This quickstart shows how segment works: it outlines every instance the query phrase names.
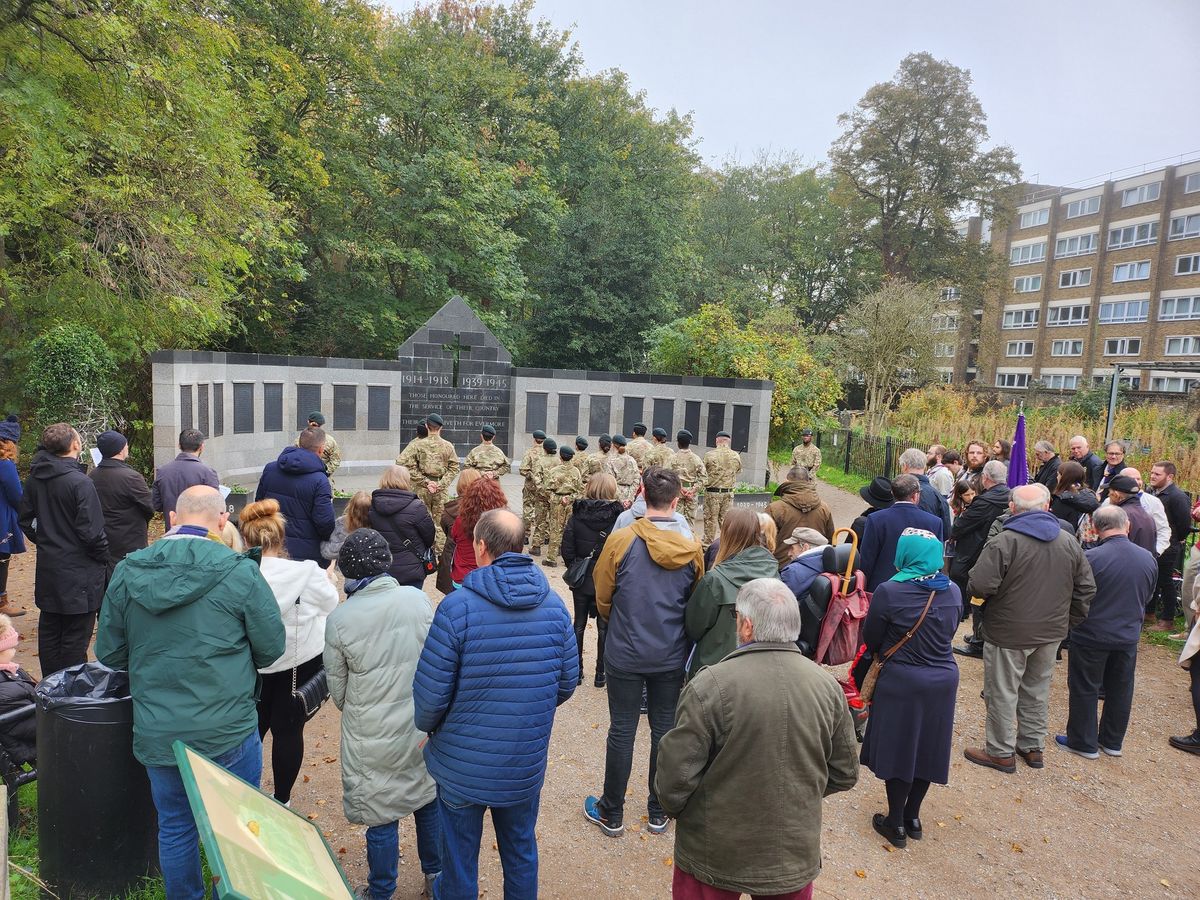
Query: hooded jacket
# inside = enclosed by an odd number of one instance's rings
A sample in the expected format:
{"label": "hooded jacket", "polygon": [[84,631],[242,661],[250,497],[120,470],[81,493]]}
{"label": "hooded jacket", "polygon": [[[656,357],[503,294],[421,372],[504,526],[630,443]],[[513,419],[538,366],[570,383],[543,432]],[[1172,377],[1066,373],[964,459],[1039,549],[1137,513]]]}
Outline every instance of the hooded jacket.
{"label": "hooded jacket", "polygon": [[[585,498],[574,501],[572,512],[564,530],[561,546],[564,562],[568,567],[577,559],[591,556],[598,544],[614,531],[615,522],[622,512],[622,504],[618,501]],[[581,596],[595,597],[595,588],[592,574],[590,570],[585,580],[575,592]]]}
{"label": "hooded jacket", "polygon": [[[644,517],[646,510],[646,504],[644,496],[638,495],[633,500],[630,507],[620,513],[614,525],[613,530],[625,528],[631,525],[636,521]],[[690,538],[694,537],[690,524],[682,514],[677,511],[672,514],[672,518],[679,526],[677,530],[685,536]]]}
{"label": "hooded jacket", "polygon": [[22,488],[16,465],[12,460],[0,459],[0,553],[12,554],[25,552],[26,548],[18,519],[22,496]]}
{"label": "hooded jacket", "polygon": [[260,667],[260,674],[269,674],[286,671],[321,655],[324,648],[325,620],[340,602],[338,592],[326,572],[311,560],[300,561],[274,557],[263,557],[260,563],[260,572],[269,585],[276,600],[285,629],[286,639],[285,650],[278,659],[268,666]]}
{"label": "hooded jacket", "polygon": [[287,523],[286,534],[286,546],[288,554],[293,560],[314,560],[322,568],[327,568],[331,562],[321,555],[321,542],[331,537],[336,521],[332,503],[332,493],[323,460],[313,451],[290,445],[282,451],[277,460],[269,463],[265,466],[256,491],[255,500],[276,499],[280,505],[280,511]]}
{"label": "hooded jacket", "polygon": [[815,483],[811,481],[804,482],[786,481],[775,490],[778,499],[769,504],[766,511],[776,523],[780,539],[775,550],[775,556],[778,566],[786,565],[788,561],[787,547],[782,543],[782,539],[790,536],[796,527],[810,527],[824,535],[828,540],[832,540],[834,529],[833,517],[829,508],[819,497]]}
{"label": "hooded jacket", "polygon": [[379,488],[372,493],[368,518],[369,526],[382,534],[387,541],[393,557],[389,572],[401,585],[412,585],[423,581],[427,575],[421,556],[427,549],[434,546],[435,529],[432,518],[425,504],[411,491],[392,488]]}
{"label": "hooded jacket", "polygon": [[25,536],[37,546],[34,597],[37,607],[44,612],[69,615],[89,613],[98,609],[104,594],[108,559],[108,543],[105,532],[103,511],[95,487],[74,458],[56,456],[43,450],[34,455],[21,500],[19,524]]}
{"label": "hooded jacket", "polygon": [[1015,514],[1004,526],[999,535],[987,542],[970,573],[968,593],[986,599],[986,614],[981,628],[984,641],[1006,649],[1030,649],[1065,639],[1069,629],[1085,619],[1096,588],[1091,568],[1077,539],[1061,529],[1058,518],[1044,509]]}
{"label": "hooded jacket", "polygon": [[685,628],[688,638],[696,644],[687,665],[687,677],[692,677],[700,668],[717,663],[737,647],[736,621],[732,611],[739,590],[746,582],[758,578],[776,578],[780,574],[774,555],[764,547],[755,546],[746,549],[716,566],[702,577],[688,600],[685,615]]}
{"label": "hooded jacket", "polygon": [[145,548],[148,543],[148,523],[154,512],[150,490],[141,474],[123,461],[112,458],[106,458],[89,474],[99,497],[104,516],[110,566],[114,566],[130,552]]}
{"label": "hooded jacket", "polygon": [[693,589],[704,573],[703,553],[699,543],[681,534],[674,520],[645,517],[609,536],[593,570],[597,609],[600,616],[609,620],[605,649],[605,665],[621,671],[642,674],[678,671],[683,668],[689,647],[684,625],[686,605]]}
{"label": "hooded jacket", "polygon": [[133,751],[138,760],[148,766],[175,766],[172,742],[178,739],[211,758],[238,746],[258,726],[256,669],[268,666],[284,654],[285,632],[276,600],[256,563],[256,554],[236,554],[220,542],[200,537],[169,535],[145,549],[133,552],[117,565],[104,599],[95,646],[96,657],[107,666],[128,670],[133,701]]}
{"label": "hooded jacket", "polygon": [[439,787],[470,803],[502,807],[523,803],[540,794],[545,774],[548,746],[556,707],[570,698],[578,682],[578,649],[569,613],[530,556],[505,552],[490,565],[469,572],[461,588],[448,595],[438,606],[417,666],[413,687],[415,726],[430,736],[425,748],[425,764]]}

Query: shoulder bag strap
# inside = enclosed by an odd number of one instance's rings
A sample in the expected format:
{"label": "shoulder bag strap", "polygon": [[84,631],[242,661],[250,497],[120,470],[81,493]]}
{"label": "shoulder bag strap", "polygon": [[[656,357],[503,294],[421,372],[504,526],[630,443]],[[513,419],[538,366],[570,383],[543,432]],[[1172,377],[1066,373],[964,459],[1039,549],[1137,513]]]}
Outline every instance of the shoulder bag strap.
{"label": "shoulder bag strap", "polygon": [[920,616],[916,622],[897,643],[884,653],[882,661],[886,662],[910,640],[920,628],[932,604],[936,591],[931,591],[926,604]]}
{"label": "shoulder bag strap", "polygon": [[292,669],[291,688],[293,697],[297,694],[298,678],[299,652],[299,624],[298,617],[301,598],[298,596],[295,602],[296,616],[296,642],[294,650],[294,664]]}

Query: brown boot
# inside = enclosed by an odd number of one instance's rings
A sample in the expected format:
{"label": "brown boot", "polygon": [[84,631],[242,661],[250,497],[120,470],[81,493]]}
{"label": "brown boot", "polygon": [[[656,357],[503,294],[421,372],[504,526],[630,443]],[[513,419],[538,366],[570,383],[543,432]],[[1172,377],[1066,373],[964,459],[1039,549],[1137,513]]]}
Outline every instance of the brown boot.
{"label": "brown boot", "polygon": [[985,749],[975,748],[967,748],[964,752],[965,759],[978,765],[994,769],[1012,775],[1016,770],[1015,757],[1011,756],[998,758],[990,756]]}
{"label": "brown boot", "polygon": [[14,608],[9,605],[8,596],[7,591],[0,594],[0,614],[6,615],[12,618],[14,618],[26,615],[26,611]]}
{"label": "brown boot", "polygon": [[1038,749],[1033,749],[1023,750],[1017,749],[1017,753],[1027,764],[1030,768],[1039,769],[1044,768],[1044,760],[1043,751]]}

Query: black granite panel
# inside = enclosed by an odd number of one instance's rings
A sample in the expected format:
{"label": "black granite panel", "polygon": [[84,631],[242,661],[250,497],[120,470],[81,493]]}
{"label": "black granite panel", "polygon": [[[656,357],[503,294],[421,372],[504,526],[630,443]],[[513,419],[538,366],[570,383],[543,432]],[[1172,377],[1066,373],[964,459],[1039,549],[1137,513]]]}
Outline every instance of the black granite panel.
{"label": "black granite panel", "polygon": [[254,383],[242,383],[234,382],[233,387],[233,434],[253,433],[255,429],[254,388]]}
{"label": "black granite panel", "polygon": [[295,427],[297,431],[307,428],[309,414],[315,411],[320,411],[325,414],[321,409],[322,397],[322,384],[296,384],[296,423]]}
{"label": "black granite panel", "polygon": [[747,452],[749,447],[749,432],[751,416],[751,406],[736,404],[733,407],[732,449],[738,452]]}
{"label": "black granite panel", "polygon": [[283,383],[264,383],[263,388],[264,403],[263,422],[263,431],[268,432],[283,432]]}
{"label": "black granite panel", "polygon": [[368,396],[367,429],[375,431],[386,431],[390,429],[391,388],[387,386],[368,386]]}
{"label": "black granite panel", "polygon": [[574,436],[578,434],[579,420],[580,394],[559,393],[558,398],[558,408],[557,431],[564,442],[573,440]]}
{"label": "black granite panel", "polygon": [[193,401],[194,385],[180,385],[181,430],[184,430],[193,428]]}
{"label": "black granite panel", "polygon": [[709,402],[708,408],[707,431],[705,437],[705,444],[710,447],[716,447],[716,436],[719,431],[725,430],[726,403]]}
{"label": "black granite panel", "polygon": [[213,417],[212,432],[212,436],[222,436],[224,433],[224,384],[219,382],[212,385],[212,411]]}
{"label": "black granite panel", "polygon": [[594,436],[609,433],[611,418],[611,405],[612,397],[608,395],[602,395],[590,394],[589,423],[588,435]]}
{"label": "black granite panel", "polygon": [[351,431],[356,430],[356,415],[357,385],[333,385],[333,430],[338,431]]}
{"label": "black granite panel", "polygon": [[525,431],[529,433],[539,430],[545,430],[547,425],[548,394],[543,392],[528,392],[526,396],[526,408]]}

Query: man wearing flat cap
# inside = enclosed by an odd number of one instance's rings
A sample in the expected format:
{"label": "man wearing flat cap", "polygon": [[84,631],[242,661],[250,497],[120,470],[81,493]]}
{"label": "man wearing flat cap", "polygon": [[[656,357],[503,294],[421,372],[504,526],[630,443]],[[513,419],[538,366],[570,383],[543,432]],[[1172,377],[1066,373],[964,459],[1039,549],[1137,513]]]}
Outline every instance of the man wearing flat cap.
{"label": "man wearing flat cap", "polygon": [[705,550],[715,539],[721,524],[732,503],[732,492],[742,468],[742,462],[739,454],[731,449],[731,435],[726,431],[719,431],[716,436],[716,448],[708,452],[703,460],[707,475],[704,502],[704,544]]}
{"label": "man wearing flat cap", "polygon": [[502,450],[493,443],[496,433],[495,427],[489,424],[484,424],[481,429],[481,442],[468,453],[463,465],[463,469],[475,469],[486,477],[497,478],[509,473],[511,469],[511,463]]}
{"label": "man wearing flat cap", "polygon": [[653,443],[649,450],[642,458],[642,467],[643,471],[651,467],[669,468],[674,452],[667,442],[667,431],[661,427],[655,427],[652,432]]}
{"label": "man wearing flat cap", "polygon": [[[341,459],[340,448],[330,432],[324,428],[326,420],[320,410],[314,410],[308,415],[307,429],[322,429],[325,436],[324,448],[321,454],[321,459],[325,466],[326,474],[331,479],[340,466]],[[298,437],[294,446],[300,446]]]}
{"label": "man wearing flat cap", "polygon": [[651,443],[645,439],[647,427],[644,423],[639,422],[634,425],[632,429],[634,437],[628,440],[627,447],[627,452],[638,464],[639,472],[645,469],[644,457],[651,450]]}
{"label": "man wearing flat cap", "polygon": [[604,471],[613,476],[618,486],[618,497],[628,510],[636,497],[640,479],[640,469],[636,461],[628,452],[628,440],[624,435],[619,434],[612,436],[612,442],[615,452],[604,462]]}
{"label": "man wearing flat cap", "polygon": [[126,462],[129,454],[129,446],[125,437],[118,432],[110,430],[97,435],[96,446],[102,457],[101,462],[89,473],[100,500],[108,543],[108,573],[110,577],[117,563],[129,553],[148,546],[148,522],[154,513],[151,492],[143,476]]}
{"label": "man wearing flat cap", "polygon": [[1141,502],[1140,492],[1136,479],[1126,475],[1117,475],[1108,481],[1108,497],[1104,503],[1124,508],[1129,520],[1129,528],[1128,537],[1131,542],[1145,549],[1157,558],[1157,549],[1156,545],[1157,531],[1152,517],[1144,509]]}
{"label": "man wearing flat cap", "polygon": [[537,504],[537,487],[534,479],[535,471],[535,465],[543,454],[542,444],[546,437],[545,432],[539,429],[533,432],[531,445],[526,451],[523,457],[518,470],[520,475],[524,478],[524,484],[522,492],[522,511],[525,533],[525,543],[529,545],[531,529],[536,516]]}
{"label": "man wearing flat cap", "polygon": [[[397,460],[397,464],[408,468],[411,475],[413,491],[427,507],[434,522],[440,522],[448,491],[461,468],[454,445],[440,436],[445,421],[438,413],[429,413],[424,423],[428,431],[427,437],[418,439],[409,445]],[[440,557],[445,545],[446,537],[443,529],[435,528],[435,550]]]}
{"label": "man wearing flat cap", "polygon": [[801,466],[809,470],[811,476],[815,479],[822,461],[821,450],[813,442],[813,430],[805,427],[801,432],[801,443],[794,448],[791,459],[791,467]]}
{"label": "man wearing flat cap", "polygon": [[695,515],[699,490],[704,486],[707,476],[706,468],[704,462],[691,448],[693,436],[687,429],[678,431],[676,438],[678,449],[673,455],[669,467],[678,474],[681,482],[681,494],[677,510],[687,521],[691,528]]}

